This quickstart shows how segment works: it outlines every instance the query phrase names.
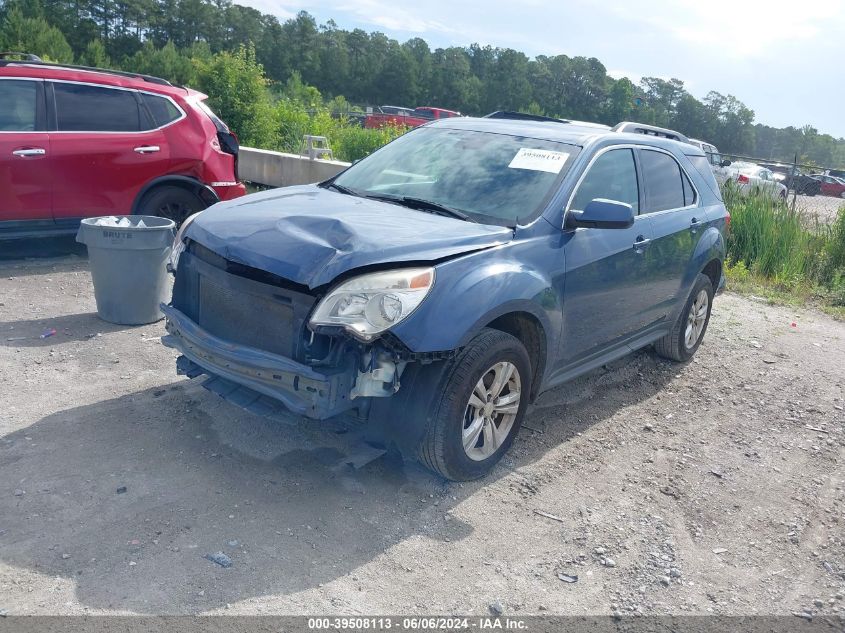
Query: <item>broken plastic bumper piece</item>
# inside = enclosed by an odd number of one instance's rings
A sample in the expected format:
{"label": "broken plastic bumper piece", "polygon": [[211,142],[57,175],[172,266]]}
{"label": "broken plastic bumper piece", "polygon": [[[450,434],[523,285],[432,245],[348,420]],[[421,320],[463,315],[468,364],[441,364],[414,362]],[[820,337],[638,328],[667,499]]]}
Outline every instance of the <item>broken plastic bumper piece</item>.
{"label": "broken plastic bumper piece", "polygon": [[177,372],[192,378],[206,373],[210,379],[203,385],[231,402],[254,412],[275,417],[280,403],[291,412],[315,419],[326,419],[353,408],[355,404],[349,396],[355,380],[355,372],[346,368],[329,369],[324,373],[280,355],[226,341],[205,331],[180,311],[172,306],[162,305],[161,309],[165,315],[168,335],[162,337],[162,343],[181,352],[183,356],[177,360]]}

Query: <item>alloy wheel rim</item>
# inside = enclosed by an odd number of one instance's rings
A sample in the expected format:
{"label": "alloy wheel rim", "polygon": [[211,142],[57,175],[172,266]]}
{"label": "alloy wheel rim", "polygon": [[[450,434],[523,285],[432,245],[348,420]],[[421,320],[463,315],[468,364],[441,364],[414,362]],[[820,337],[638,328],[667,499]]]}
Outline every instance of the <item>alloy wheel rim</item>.
{"label": "alloy wheel rim", "polygon": [[697,295],[690,308],[687,318],[687,322],[684,341],[687,349],[692,349],[699,340],[703,332],[706,321],[709,303],[709,296],[706,290],[702,289]]}
{"label": "alloy wheel rim", "polygon": [[522,394],[520,374],[515,365],[509,362],[499,362],[490,367],[481,377],[474,387],[465,410],[462,429],[462,442],[466,455],[474,461],[482,461],[489,458],[499,449],[509,436],[518,413]]}

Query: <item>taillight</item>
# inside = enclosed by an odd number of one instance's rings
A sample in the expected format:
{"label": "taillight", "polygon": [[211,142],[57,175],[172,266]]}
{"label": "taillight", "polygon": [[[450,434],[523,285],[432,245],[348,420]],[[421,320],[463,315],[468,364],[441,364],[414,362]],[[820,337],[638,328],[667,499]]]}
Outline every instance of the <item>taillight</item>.
{"label": "taillight", "polygon": [[746,184],[750,182],[749,177],[745,175],[741,174],[739,174],[737,178],[737,182],[740,184]]}
{"label": "taillight", "polygon": [[731,216],[730,212],[726,210],[725,221],[725,229],[727,232],[730,228],[731,220]]}

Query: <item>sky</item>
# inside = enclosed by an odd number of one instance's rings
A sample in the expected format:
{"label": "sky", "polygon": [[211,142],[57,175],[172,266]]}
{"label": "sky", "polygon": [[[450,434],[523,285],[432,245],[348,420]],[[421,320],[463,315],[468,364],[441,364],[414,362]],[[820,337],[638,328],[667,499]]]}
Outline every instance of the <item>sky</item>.
{"label": "sky", "polygon": [[711,90],[734,95],[755,112],[755,121],[778,127],[809,125],[837,137],[845,137],[845,0],[760,1],[754,0],[488,0],[473,2],[457,0],[234,0],[285,20],[305,9],[322,24],[332,18],[340,28],[382,32],[402,42],[415,36],[425,39],[432,48],[478,44],[514,48],[530,56],[563,54],[598,58],[615,78],[626,76],[637,83],[643,75],[681,79],[690,93],[701,99]]}

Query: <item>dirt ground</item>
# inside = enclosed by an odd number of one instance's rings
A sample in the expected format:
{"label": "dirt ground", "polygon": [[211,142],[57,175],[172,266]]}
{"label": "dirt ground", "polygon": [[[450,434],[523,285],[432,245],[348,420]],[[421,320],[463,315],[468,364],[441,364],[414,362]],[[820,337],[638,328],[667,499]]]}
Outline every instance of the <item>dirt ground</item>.
{"label": "dirt ground", "polygon": [[[383,457],[357,470],[343,462],[351,443],[341,427],[301,421],[286,426],[249,415],[175,374],[174,353],[157,342],[164,324],[125,328],[97,320],[86,260],[72,256],[58,259],[0,262],[0,612],[11,614],[145,613],[359,614],[438,613],[485,614],[496,601],[505,614],[600,614],[638,612],[653,614],[845,614],[845,325],[814,312],[772,307],[727,293],[717,299],[707,338],[692,364],[675,366],[644,350],[543,396],[531,410],[512,452],[489,478],[465,485],[446,483],[418,467]],[[219,551],[231,558],[227,569],[204,557]],[[50,327],[56,335],[39,338]]]}

